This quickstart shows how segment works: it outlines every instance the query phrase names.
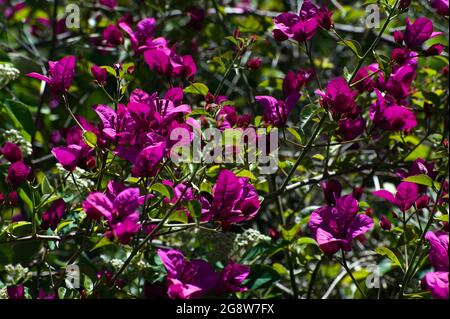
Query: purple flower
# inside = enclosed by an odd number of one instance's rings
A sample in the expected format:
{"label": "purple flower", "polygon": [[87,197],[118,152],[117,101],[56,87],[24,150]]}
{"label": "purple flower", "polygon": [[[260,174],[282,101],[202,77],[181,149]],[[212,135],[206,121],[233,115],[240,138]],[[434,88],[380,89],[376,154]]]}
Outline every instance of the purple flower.
{"label": "purple flower", "polygon": [[352,90],[350,88],[344,78],[336,78],[328,83],[325,92],[319,91],[321,90],[316,90],[315,93],[322,97],[320,103],[325,109],[330,110],[333,116],[337,120],[348,117],[353,118],[360,114],[360,110],[355,101],[356,93]]}
{"label": "purple flower", "polygon": [[431,291],[433,298],[438,299],[449,299],[449,271],[445,272],[430,272],[425,275],[423,282],[427,290]]}
{"label": "purple flower", "polygon": [[403,212],[408,211],[419,197],[419,189],[417,184],[409,182],[401,182],[397,187],[397,191],[395,196],[390,192],[386,190],[381,190],[373,192],[372,194],[387,200],[391,203],[399,208]]}
{"label": "purple flower", "polygon": [[96,65],[93,65],[91,68],[91,73],[99,85],[104,85],[106,84],[107,74],[107,70]]}
{"label": "purple flower", "polygon": [[229,105],[224,105],[217,114],[216,119],[216,125],[219,129],[223,130],[231,128],[237,123],[238,119],[238,115],[234,107]]}
{"label": "purple flower", "polygon": [[293,93],[287,97],[284,101],[278,100],[271,96],[255,96],[255,99],[258,104],[262,106],[264,114],[264,119],[267,123],[272,124],[278,127],[286,126],[287,118],[301,96],[300,93]]}
{"label": "purple flower", "polygon": [[402,178],[423,174],[428,176],[433,179],[437,176],[437,172],[435,170],[435,165],[434,161],[428,162],[421,158],[418,158],[412,162],[409,167],[409,170],[407,171],[402,170],[396,173]]}
{"label": "purple flower", "polygon": [[135,177],[143,177],[154,176],[157,171],[157,166],[162,160],[164,156],[166,147],[166,142],[161,141],[146,147],[139,153],[134,162],[132,169],[132,175]]}
{"label": "purple flower", "polygon": [[27,76],[38,79],[44,81],[49,85],[51,92],[55,95],[59,95],[63,94],[67,92],[73,81],[74,77],[74,71],[76,62],[76,58],[73,56],[67,56],[58,61],[49,61],[48,77],[34,72],[27,74]]}
{"label": "purple flower", "polygon": [[155,22],[156,22],[154,18],[144,18],[137,23],[136,28],[136,32],[138,37],[141,42],[146,42],[144,41],[152,37],[155,29]]}
{"label": "purple flower", "polygon": [[27,165],[25,164],[21,161],[19,161],[11,164],[8,169],[8,173],[6,177],[6,182],[14,189],[15,189],[23,182],[28,178],[31,172],[31,168]]}
{"label": "purple flower", "polygon": [[57,295],[53,293],[49,293],[47,294],[43,288],[40,288],[39,290],[38,299],[54,300],[59,299]]}
{"label": "purple flower", "polygon": [[219,174],[216,182],[213,188],[213,200],[210,208],[210,212],[214,219],[218,221],[222,224],[222,228],[228,228],[231,224],[251,220],[258,212],[260,208],[260,204],[257,193],[254,187],[248,183],[248,179],[238,177],[232,172],[224,168]]}
{"label": "purple flower", "polygon": [[[410,92],[410,88],[416,74],[415,70],[415,66],[409,64],[405,64],[394,71],[390,76],[386,84],[386,89],[387,93],[397,101],[401,102],[409,96]],[[411,60],[407,62],[412,62]]]}
{"label": "purple flower", "polygon": [[174,298],[189,299],[201,296],[206,294],[213,289],[214,289],[217,283],[217,275],[211,265],[205,261],[196,259],[190,260],[186,260],[182,253],[176,250],[165,250],[159,249],[158,254],[167,272],[168,291],[167,291],[169,298]]}
{"label": "purple flower", "polygon": [[426,195],[422,195],[416,200],[415,204],[417,209],[422,209],[427,207],[430,201],[430,197]]}
{"label": "purple flower", "polygon": [[449,14],[449,0],[431,0],[431,7],[432,7],[437,10],[438,13],[444,16],[448,16]]}
{"label": "purple flower", "polygon": [[19,147],[15,144],[9,142],[5,142],[3,146],[4,147],[0,147],[0,154],[2,154],[9,162],[13,163],[15,162],[22,161],[23,157],[22,153]]}
{"label": "purple flower", "polygon": [[424,56],[431,56],[440,55],[443,51],[445,47],[443,44],[441,44],[437,43],[439,44],[434,44],[424,51]]}
{"label": "purple flower", "polygon": [[184,77],[192,80],[197,70],[194,60],[191,55],[178,55],[175,51],[175,46],[171,50],[167,45],[167,41],[163,38],[159,38],[147,43],[146,48],[147,49],[144,53],[144,59],[151,70],[172,77]]}
{"label": "purple flower", "polygon": [[150,41],[148,45],[152,47],[152,38],[155,28],[155,18],[145,18],[137,23],[135,32],[131,27],[130,24],[126,22],[120,22],[119,27],[123,30],[129,35],[132,48],[136,53],[141,53],[143,49],[147,46],[146,43]]}
{"label": "purple flower", "polygon": [[292,37],[293,35],[292,27],[296,24],[299,19],[299,16],[293,13],[282,13],[273,19],[275,26],[274,30],[272,31],[274,38],[278,41],[282,41],[287,40],[287,39]]}
{"label": "purple flower", "polygon": [[282,84],[283,95],[288,96],[295,93],[299,93],[299,92],[304,85],[308,82],[311,77],[312,73],[312,71],[305,71],[301,70],[298,72],[288,71],[288,72],[284,78]]}
{"label": "purple flower", "polygon": [[261,66],[261,60],[258,56],[257,58],[253,58],[248,60],[245,66],[251,70],[256,70],[260,68]]}
{"label": "purple flower", "polygon": [[108,7],[109,9],[114,10],[116,8],[117,4],[117,0],[99,0],[99,3],[104,6]]}
{"label": "purple flower", "polygon": [[449,234],[445,232],[441,231],[435,232],[428,231],[425,236],[425,238],[430,244],[429,258],[432,265],[436,271],[447,271],[448,273],[449,267],[448,249],[449,241]]}
{"label": "purple flower", "polygon": [[51,150],[52,154],[63,167],[65,169],[69,171],[73,171],[76,168],[81,155],[82,147],[77,145],[72,144],[66,147],[56,147]]}
{"label": "purple flower", "polygon": [[23,284],[18,284],[20,285],[12,286],[7,286],[7,290],[8,298],[11,299],[25,299],[24,288]]}
{"label": "purple flower", "polygon": [[437,299],[449,299],[449,262],[448,251],[449,237],[448,233],[442,231],[432,232],[430,231],[426,233],[425,238],[430,244],[429,258],[431,263],[435,270],[435,272],[430,272],[425,275],[423,282],[427,289],[431,291],[433,297]]}
{"label": "purple flower", "polygon": [[318,20],[314,17],[314,18],[303,20],[298,21],[292,28],[293,36],[293,38],[299,42],[303,42],[312,38],[316,33],[319,24]]}
{"label": "purple flower", "polygon": [[139,213],[137,210],[140,204],[139,188],[129,188],[120,192],[115,198],[111,199],[105,194],[98,192],[91,193],[86,199],[83,204],[83,208],[90,219],[99,220],[103,217],[108,221],[108,225],[111,227],[113,235],[123,244],[128,244],[132,236],[139,231],[140,227],[139,220]]}
{"label": "purple flower", "polygon": [[326,7],[321,7],[317,12],[317,17],[320,27],[321,27],[326,30],[329,30],[333,28],[333,22],[332,17],[333,13],[329,11]]}
{"label": "purple flower", "polygon": [[360,116],[359,118],[353,119],[347,119],[339,120],[338,125],[339,128],[337,132],[346,141],[355,139],[357,137],[363,133],[366,126],[365,122]]}
{"label": "purple flower", "polygon": [[407,16],[406,21],[406,28],[403,37],[404,41],[408,48],[415,49],[421,47],[424,42],[429,39],[436,36],[437,36],[443,33],[439,32],[433,32],[433,24],[431,20],[425,17],[418,18],[412,24]]}
{"label": "purple flower", "polygon": [[[48,32],[52,30],[52,21],[47,18],[39,17],[35,19],[34,19],[33,23],[31,26],[31,34],[32,34],[37,37],[44,37],[48,35]],[[57,20],[55,32],[57,35],[63,33],[67,31],[65,18],[64,18]]]}
{"label": "purple flower", "polygon": [[127,107],[123,104],[119,104],[117,109],[117,113],[107,105],[98,105],[94,107],[94,110],[101,119],[101,123],[98,127],[100,131],[100,136],[106,140],[118,142],[118,144],[125,144],[131,140],[132,140],[136,132],[135,133],[136,124],[131,115]]}
{"label": "purple flower", "polygon": [[336,199],[336,206],[323,206],[315,210],[311,215],[308,225],[319,246],[324,253],[328,255],[333,255],[340,249],[347,251],[351,251],[351,244],[354,239],[362,235],[372,229],[374,224],[373,220],[368,216],[364,214],[358,214],[359,205],[357,200],[352,195],[348,195]]}
{"label": "purple flower", "polygon": [[243,265],[232,262],[229,262],[224,268],[220,274],[217,287],[218,294],[227,293],[232,293],[245,291],[248,289],[242,286],[243,281],[249,276],[250,272],[250,267],[246,265]]}
{"label": "purple flower", "polygon": [[366,91],[368,92],[372,92],[376,83],[374,79],[376,74],[380,71],[379,65],[375,63],[370,65],[362,67],[357,73],[352,83],[356,83],[355,88],[361,93]]}
{"label": "purple flower", "polygon": [[332,14],[324,7],[318,9],[311,1],[307,0],[303,2],[299,15],[291,13],[283,13],[274,18],[273,21],[275,26],[272,32],[274,37],[277,41],[281,41],[293,38],[299,42],[303,42],[314,37],[319,26],[328,30],[332,28],[333,23],[331,18]]}
{"label": "purple flower", "polygon": [[382,129],[395,131],[399,130],[403,131],[407,133],[416,127],[417,123],[416,118],[413,112],[407,108],[403,106],[397,105],[388,105],[387,102],[379,90],[375,90],[377,97],[376,102],[371,105],[370,110],[370,117],[372,121]]}
{"label": "purple flower", "polygon": [[192,28],[196,30],[200,30],[202,27],[205,16],[205,10],[195,7],[189,7],[187,10],[187,15],[190,19],[188,25]]}
{"label": "purple flower", "polygon": [[381,219],[379,223],[381,228],[388,231],[391,230],[392,226],[392,224],[389,219],[385,216],[381,216]]}
{"label": "purple flower", "polygon": [[41,228],[45,230],[49,228],[53,230],[55,230],[56,229],[58,224],[61,220],[63,216],[67,209],[66,205],[63,199],[59,198],[53,202],[47,210],[42,213],[42,217]]}
{"label": "purple flower", "polygon": [[114,46],[117,46],[123,44],[124,39],[122,34],[119,28],[115,25],[113,24],[109,24],[103,31],[102,35],[107,44]]}

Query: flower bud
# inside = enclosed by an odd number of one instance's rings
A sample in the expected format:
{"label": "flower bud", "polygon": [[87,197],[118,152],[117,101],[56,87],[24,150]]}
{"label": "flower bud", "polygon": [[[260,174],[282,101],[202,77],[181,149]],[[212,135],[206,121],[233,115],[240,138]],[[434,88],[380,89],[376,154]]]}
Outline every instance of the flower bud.
{"label": "flower bud", "polygon": [[401,45],[403,42],[403,33],[400,31],[397,30],[393,32],[394,39],[397,44]]}
{"label": "flower bud", "polygon": [[260,68],[261,66],[261,59],[257,57],[258,58],[249,59],[247,63],[246,64],[247,68],[252,70],[256,70]]}
{"label": "flower bud", "polygon": [[324,181],[322,182],[322,186],[325,198],[329,204],[335,204],[335,198],[340,196],[342,188],[341,184],[336,180],[332,180],[327,181],[329,182]]}
{"label": "flower bud", "polygon": [[22,153],[19,147],[15,144],[9,142],[5,142],[3,146],[4,147],[0,147],[0,154],[4,154],[3,155],[6,159],[12,163],[20,161],[23,159]]}
{"label": "flower bud", "polygon": [[384,216],[382,216],[380,221],[379,223],[381,228],[388,231],[391,230],[392,226],[392,223]]}
{"label": "flower bud", "polygon": [[429,196],[425,195],[422,195],[416,200],[415,204],[417,209],[422,209],[428,206],[430,200]]}
{"label": "flower bud", "polygon": [[17,192],[13,191],[8,194],[7,201],[7,205],[11,207],[13,207],[17,206],[19,200]]}
{"label": "flower bud", "polygon": [[358,200],[360,200],[364,191],[364,188],[360,187],[355,187],[352,192],[353,196],[354,197]]}
{"label": "flower bud", "polygon": [[400,10],[403,10],[408,9],[411,3],[411,0],[400,0],[399,7]]}
{"label": "flower bud", "polygon": [[106,69],[100,67],[96,65],[93,65],[91,68],[91,73],[97,83],[102,86],[106,84],[107,73]]}

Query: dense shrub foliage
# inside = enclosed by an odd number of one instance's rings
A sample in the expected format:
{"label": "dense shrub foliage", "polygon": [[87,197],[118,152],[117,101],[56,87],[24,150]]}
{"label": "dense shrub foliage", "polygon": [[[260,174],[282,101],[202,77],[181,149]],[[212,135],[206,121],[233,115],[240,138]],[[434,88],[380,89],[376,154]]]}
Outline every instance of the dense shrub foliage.
{"label": "dense shrub foliage", "polygon": [[[68,1],[0,1],[0,298],[344,298],[449,298],[448,233],[448,73],[448,0],[312,1],[241,0],[155,1],[110,0]],[[268,154],[251,147],[257,142],[274,151]],[[225,133],[234,133],[235,140],[221,139]],[[221,135],[218,141],[208,134],[208,129]],[[231,154],[231,161],[216,155]],[[182,159],[183,150],[194,151]],[[269,173],[261,168],[273,164]],[[196,149],[204,152],[195,160]]]}

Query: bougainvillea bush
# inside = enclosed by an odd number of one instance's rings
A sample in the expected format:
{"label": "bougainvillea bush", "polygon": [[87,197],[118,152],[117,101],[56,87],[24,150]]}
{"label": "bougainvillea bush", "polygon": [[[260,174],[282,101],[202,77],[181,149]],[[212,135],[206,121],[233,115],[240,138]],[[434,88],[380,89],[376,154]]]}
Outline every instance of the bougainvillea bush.
{"label": "bougainvillea bush", "polygon": [[151,1],[112,0],[86,1],[0,1],[0,298],[22,299],[139,298],[360,298],[449,298],[448,225],[448,158],[449,154],[448,89],[448,0],[312,1],[241,0]]}

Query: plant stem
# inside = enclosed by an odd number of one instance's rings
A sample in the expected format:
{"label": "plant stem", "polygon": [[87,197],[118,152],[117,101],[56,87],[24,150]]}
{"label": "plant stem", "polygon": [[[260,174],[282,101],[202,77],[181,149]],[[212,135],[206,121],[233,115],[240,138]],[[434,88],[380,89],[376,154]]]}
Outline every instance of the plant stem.
{"label": "plant stem", "polygon": [[86,131],[81,124],[77,119],[70,108],[67,97],[67,95],[65,92],[62,96],[64,101],[64,104],[67,110],[72,118],[80,128],[83,131],[81,132],[85,132]]}
{"label": "plant stem", "polygon": [[312,57],[311,46],[312,46],[312,42],[311,41],[309,46],[308,43],[308,41],[305,41],[305,46],[308,58],[309,58],[309,61],[314,73],[315,79],[317,83],[320,90],[323,90],[318,74]]}
{"label": "plant stem", "polygon": [[366,295],[360,286],[358,282],[354,277],[351,271],[348,267],[346,259],[344,250],[341,250],[342,254],[342,265],[356,286],[358,290],[365,299]]}
{"label": "plant stem", "polygon": [[444,179],[441,183],[441,185],[436,197],[436,199],[433,208],[430,213],[428,221],[425,227],[422,232],[419,242],[416,246],[409,263],[407,270],[404,275],[398,296],[399,299],[404,296],[404,292],[409,282],[414,275],[416,269],[420,260],[414,265],[417,256],[422,247],[425,237],[426,233],[431,226],[435,214],[437,209],[438,203],[442,195],[443,191],[445,178],[446,178],[449,171],[449,167],[447,167],[444,175]]}
{"label": "plant stem", "polygon": [[[135,247],[120,269],[115,273],[110,282],[114,284],[118,278],[128,266],[137,254],[162,226],[179,204],[182,199],[188,188],[189,187],[185,187],[180,195],[180,196],[176,202],[169,210],[153,230],[140,242],[138,246]],[[194,170],[188,184],[191,184],[196,176],[198,169],[198,165]],[[93,294],[98,286],[99,280],[95,286],[94,285]]]}
{"label": "plant stem", "polygon": [[389,14],[378,35],[374,42],[372,44],[362,57],[360,57],[358,63],[349,80],[348,83],[351,83],[352,81],[355,77],[357,73],[362,66],[365,60],[368,56],[374,49],[377,45],[381,39],[383,34],[391,20],[394,16],[394,13],[396,10],[399,0],[396,0],[392,9],[389,13]]}
{"label": "plant stem", "polygon": [[321,129],[324,122],[325,122],[326,117],[327,116],[323,115],[318,124],[318,125],[311,136],[307,144],[294,164],[294,165],[289,172],[283,183],[279,189],[278,192],[283,192],[296,170],[298,166],[299,166],[306,155],[311,149],[314,142]]}
{"label": "plant stem", "polygon": [[323,254],[320,260],[319,260],[314,269],[312,275],[311,273],[311,278],[308,286],[308,290],[306,299],[310,299],[312,293],[316,278],[320,268],[323,261]]}

